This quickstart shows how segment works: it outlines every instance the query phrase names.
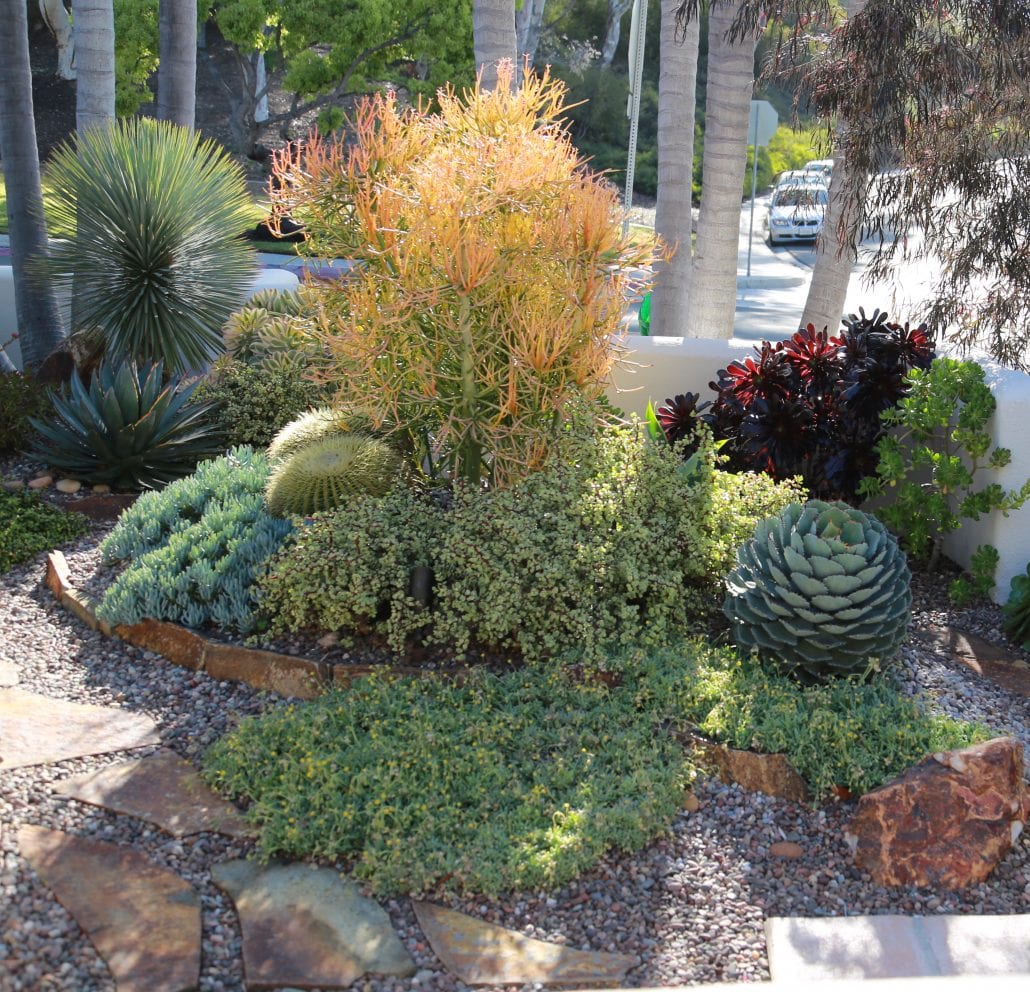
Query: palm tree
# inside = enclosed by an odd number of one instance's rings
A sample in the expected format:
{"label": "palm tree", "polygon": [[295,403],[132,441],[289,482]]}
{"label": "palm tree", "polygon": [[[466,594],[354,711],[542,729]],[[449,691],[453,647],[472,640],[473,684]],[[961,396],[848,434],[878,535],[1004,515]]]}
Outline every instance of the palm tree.
{"label": "palm tree", "polygon": [[74,59],[74,37],[71,19],[63,0],[40,0],[39,5],[42,17],[48,28],[54,35],[57,46],[57,77],[64,80],[75,80]]}
{"label": "palm tree", "polygon": [[159,49],[157,117],[190,129],[194,128],[196,93],[197,11],[196,0],[159,0]]}
{"label": "palm tree", "polygon": [[732,338],[736,298],[736,279],[742,192],[745,169],[749,112],[754,80],[755,34],[745,34],[732,39],[728,35],[739,11],[739,2],[730,3],[725,1],[711,6],[709,14],[708,63],[702,191],[696,248],[692,272],[692,286],[688,332],[691,337]]}
{"label": "palm tree", "polygon": [[656,335],[675,335],[684,333],[687,320],[691,258],[692,182],[695,115],[695,92],[699,39],[699,21],[696,17],[684,23],[681,32],[677,24],[677,10],[681,0],[661,0],[660,63],[658,117],[658,186],[656,210],[656,231],[667,244],[677,249],[671,259],[656,264],[651,311],[651,332]]}
{"label": "palm tree", "polygon": [[107,125],[115,117],[115,77],[113,0],[72,0],[77,84],[76,89],[76,130],[80,135],[90,128]]}
{"label": "palm tree", "polygon": [[30,275],[31,259],[47,254],[47,234],[43,211],[38,155],[34,122],[26,3],[18,1],[6,5],[7,20],[6,41],[0,48],[0,147],[6,184],[7,208],[17,316],[23,367],[36,368],[60,343],[64,335],[55,295],[45,277]]}
{"label": "palm tree", "polygon": [[473,31],[474,55],[477,71],[482,73],[482,88],[491,90],[497,87],[497,63],[505,59],[516,62],[515,8],[513,0],[473,0]]}
{"label": "palm tree", "polygon": [[517,78],[520,82],[524,60],[532,67],[539,42],[546,0],[523,0],[522,6],[515,12],[517,66],[518,73]]}

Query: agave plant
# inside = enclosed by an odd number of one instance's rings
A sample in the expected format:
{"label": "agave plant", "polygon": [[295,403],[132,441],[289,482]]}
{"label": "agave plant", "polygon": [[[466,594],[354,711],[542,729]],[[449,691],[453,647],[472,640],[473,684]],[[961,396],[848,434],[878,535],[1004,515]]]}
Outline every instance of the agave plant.
{"label": "agave plant", "polygon": [[1012,640],[1022,644],[1025,650],[1030,650],[1030,564],[1025,573],[1014,576],[1011,583],[1009,600],[1002,606],[1003,616],[1002,624],[1006,632]]}
{"label": "agave plant", "polygon": [[120,121],[108,128],[91,129],[55,152],[47,173],[52,193],[51,231],[57,240],[44,264],[55,280],[74,287],[73,317],[76,331],[100,331],[108,352],[141,362],[160,361],[173,373],[199,368],[222,351],[221,325],[242,302],[256,271],[256,253],[234,235],[248,225],[251,207],[241,171],[210,141],[170,124],[140,118]]}
{"label": "agave plant", "polygon": [[757,652],[770,665],[788,670],[803,680],[824,682],[838,676],[867,675],[892,659],[907,635],[911,602],[910,575],[905,556],[894,538],[877,519],[845,504],[812,500],[804,504],[792,504],[779,515],[759,522],[753,538],[738,549],[737,566],[728,576],[724,611],[730,620],[738,647]]}
{"label": "agave plant", "polygon": [[175,379],[165,383],[162,363],[139,368],[133,363],[101,363],[87,387],[75,371],[66,392],[52,393],[54,416],[49,420],[30,419],[40,438],[33,449],[47,464],[81,481],[107,484],[120,489],[159,488],[173,480],[191,474],[199,460],[217,454],[222,449],[222,436],[209,417],[212,404],[188,404],[195,385]]}

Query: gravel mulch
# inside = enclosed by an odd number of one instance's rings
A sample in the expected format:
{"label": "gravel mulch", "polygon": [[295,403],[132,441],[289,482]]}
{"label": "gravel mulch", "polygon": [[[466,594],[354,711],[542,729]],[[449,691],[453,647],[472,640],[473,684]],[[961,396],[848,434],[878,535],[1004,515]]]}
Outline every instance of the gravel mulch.
{"label": "gravel mulch", "polygon": [[[539,938],[581,948],[637,954],[643,963],[628,974],[627,984],[644,986],[769,979],[762,923],[767,916],[837,916],[869,913],[960,914],[1030,913],[1030,845],[1026,834],[988,882],[955,893],[930,889],[884,889],[852,867],[841,833],[852,808],[846,802],[815,810],[703,779],[695,790],[701,808],[680,814],[669,833],[636,855],[610,854],[588,875],[556,892],[454,900],[452,907]],[[247,843],[207,834],[176,840],[141,821],[52,797],[51,782],[123,760],[125,753],[0,772],[0,988],[5,992],[113,992],[113,982],[88,940],[16,852],[14,837],[20,823],[41,824],[129,846],[190,880],[202,895],[204,936],[201,990],[242,991],[239,927],[229,900],[209,881],[212,864],[248,853]],[[127,708],[155,718],[165,745],[194,760],[239,717],[280,703],[248,688],[199,676],[122,642],[104,638],[58,608],[41,584],[44,555],[0,578],[0,658],[21,670],[21,688],[51,697]],[[935,710],[981,721],[1030,745],[1030,699],[1013,695],[929,650],[918,632],[929,624],[952,624],[1003,645],[998,608],[986,603],[960,613],[946,605],[945,580],[915,577],[915,631],[903,653],[904,681],[911,692],[923,695]],[[419,969],[412,980],[366,979],[362,992],[462,989],[430,951],[407,899],[387,901],[386,909]],[[93,533],[65,550],[74,580],[85,588],[97,564],[96,544],[103,527],[95,525]],[[804,853],[796,861],[770,856],[769,847],[779,840],[796,841]]]}

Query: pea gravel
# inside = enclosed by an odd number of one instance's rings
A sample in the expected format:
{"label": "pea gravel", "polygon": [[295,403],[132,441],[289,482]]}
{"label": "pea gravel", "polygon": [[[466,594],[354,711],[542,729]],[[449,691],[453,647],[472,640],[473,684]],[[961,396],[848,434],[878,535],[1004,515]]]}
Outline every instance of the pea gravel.
{"label": "pea gravel", "polygon": [[[451,907],[535,937],[580,948],[637,954],[642,963],[627,976],[627,985],[642,986],[761,980],[770,977],[762,926],[766,916],[827,916],[878,913],[1030,913],[1030,845],[1027,832],[988,882],[957,893],[927,889],[884,890],[851,866],[841,834],[850,813],[849,803],[810,809],[704,779],[695,790],[701,808],[680,814],[669,833],[635,855],[610,854],[591,873],[558,891],[514,893],[502,898],[452,900]],[[202,895],[204,939],[200,990],[242,992],[239,927],[230,903],[209,880],[212,864],[249,853],[247,844],[209,833],[177,840],[139,820],[53,797],[49,786],[60,779],[126,759],[125,753],[0,772],[0,992],[113,992],[113,981],[88,940],[17,853],[15,835],[19,824],[36,823],[131,847],[190,881]],[[164,745],[193,761],[239,717],[281,702],[247,687],[215,681],[170,664],[152,654],[100,635],[58,608],[41,584],[45,555],[0,577],[0,658],[20,669],[22,689],[57,698],[114,706],[148,714],[157,721]],[[947,606],[944,580],[915,577],[915,627],[901,658],[906,690],[923,695],[935,710],[981,721],[1030,745],[1030,700],[1013,695],[933,653],[919,631],[931,623],[952,623],[1004,645],[998,608],[986,603],[958,614]],[[369,978],[357,983],[362,992],[463,989],[464,985],[443,970],[422,936],[407,898],[384,904],[400,936],[416,961],[417,973],[407,980]],[[104,529],[98,524],[91,535],[65,549],[74,581],[85,589],[98,581],[96,544]],[[797,842],[804,854],[794,861],[771,857],[768,848],[780,839]]]}

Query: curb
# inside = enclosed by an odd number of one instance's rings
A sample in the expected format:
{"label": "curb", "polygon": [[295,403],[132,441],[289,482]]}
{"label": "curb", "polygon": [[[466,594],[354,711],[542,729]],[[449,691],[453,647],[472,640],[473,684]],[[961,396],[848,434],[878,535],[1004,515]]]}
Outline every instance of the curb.
{"label": "curb", "polygon": [[737,276],[737,289],[788,288],[803,286],[808,280],[808,276],[804,275],[796,276]]}

